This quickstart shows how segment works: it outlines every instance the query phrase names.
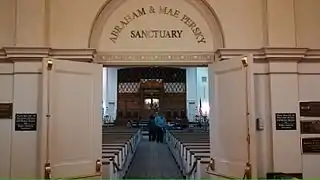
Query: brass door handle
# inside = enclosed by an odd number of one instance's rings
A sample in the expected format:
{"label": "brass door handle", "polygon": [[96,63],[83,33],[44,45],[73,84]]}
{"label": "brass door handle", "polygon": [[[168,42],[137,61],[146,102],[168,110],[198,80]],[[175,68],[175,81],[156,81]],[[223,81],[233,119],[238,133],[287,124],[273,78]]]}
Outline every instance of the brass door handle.
{"label": "brass door handle", "polygon": [[210,168],[211,171],[215,171],[216,167],[215,169],[215,161],[212,157],[210,160],[210,164],[209,162],[207,169],[208,171]]}
{"label": "brass door handle", "polygon": [[102,163],[100,159],[99,158],[96,162],[96,173],[101,173],[101,169]]}
{"label": "brass door handle", "polygon": [[51,165],[48,161],[46,164],[45,162],[44,169],[44,179],[51,179]]}

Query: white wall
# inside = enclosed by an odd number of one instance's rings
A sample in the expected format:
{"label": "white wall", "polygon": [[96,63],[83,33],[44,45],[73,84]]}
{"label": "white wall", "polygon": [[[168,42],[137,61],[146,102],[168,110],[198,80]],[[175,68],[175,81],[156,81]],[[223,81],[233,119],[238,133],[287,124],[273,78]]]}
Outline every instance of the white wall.
{"label": "white wall", "polygon": [[320,17],[320,13],[319,9],[320,5],[320,1],[318,0],[295,0],[296,25],[297,41],[297,46],[300,47],[305,47],[319,49],[320,47],[320,33],[318,33],[320,30],[320,25],[319,21]]}
{"label": "white wall", "polygon": [[[299,73],[300,73],[298,77],[299,79],[299,100],[302,101],[320,101],[320,80],[319,82],[320,75],[319,71],[320,67],[320,63],[302,63],[298,65]],[[320,168],[320,155],[318,154],[302,154],[302,171],[305,179],[310,178],[320,177],[319,166]],[[303,134],[302,133],[301,138],[320,138],[320,134]],[[300,121],[303,120],[319,120],[319,118],[307,117],[306,119],[305,117],[300,119]]]}
{"label": "white wall", "polygon": [[[38,126],[37,130],[39,129],[39,125],[41,114],[38,112],[41,112],[41,86],[42,78],[41,80],[42,62],[19,62],[14,64],[14,97],[13,113],[34,113],[38,114],[37,122]],[[17,178],[21,177],[28,178],[35,178],[38,171],[38,136],[37,131],[24,132],[20,132],[16,131],[14,126],[12,126],[12,140],[11,169],[11,178]]]}
{"label": "white wall", "polygon": [[50,0],[49,17],[49,21],[47,21],[49,25],[49,32],[50,46],[57,48],[88,48],[88,42],[91,28],[95,18],[103,4],[107,0],[67,0],[69,1],[61,0]]}
{"label": "white wall", "polygon": [[255,90],[254,94],[255,104],[255,113],[257,118],[261,119],[262,123],[263,131],[257,131],[256,143],[257,147],[257,159],[258,173],[258,177],[265,177],[266,173],[273,172],[272,143],[272,122],[270,121],[271,117],[270,102],[270,80],[269,75],[263,73],[254,75],[254,86]]}
{"label": "white wall", "polygon": [[[270,62],[269,66],[270,74],[271,103],[272,125],[272,129],[273,153],[274,171],[281,172],[291,173],[302,172],[301,161],[300,138],[300,125],[301,124],[297,123],[297,129],[295,130],[286,131],[276,130],[276,124],[275,113],[294,113],[299,114],[298,110],[299,110],[298,106],[299,96],[298,88],[299,86],[297,70],[298,70],[298,64],[295,62]],[[290,162],[290,165],[287,163]]]}
{"label": "white wall", "polygon": [[[221,24],[225,38],[226,48],[259,48],[263,46],[292,46],[316,48],[320,47],[319,41],[320,37],[319,33],[320,25],[318,20],[320,15],[318,8],[320,4],[319,0],[241,0],[237,1],[231,0],[207,0],[214,10]],[[0,30],[0,47],[5,46],[23,45],[30,46],[50,46],[56,48],[88,48],[88,44],[91,28],[97,14],[106,0],[54,0],[50,1],[38,0],[0,0],[0,23],[2,28]],[[122,7],[126,13],[132,11],[132,7],[124,6]],[[111,19],[108,23],[111,29],[113,24]],[[170,0],[169,5],[177,3]],[[193,12],[195,9],[186,9]],[[119,19],[124,16],[120,13]],[[106,35],[111,34],[107,30]]]}
{"label": "white wall", "polygon": [[0,149],[0,177],[23,178],[33,178],[37,176],[38,170],[38,166],[37,162],[38,158],[38,136],[37,131],[15,131],[15,113],[34,113],[38,114],[37,124],[41,121],[39,112],[41,106],[40,101],[41,91],[40,93],[41,81],[41,62],[18,62],[13,64],[8,63],[0,64],[0,102],[4,103],[13,102],[13,118],[9,120],[9,119],[0,120],[0,140],[1,144]]}
{"label": "white wall", "polygon": [[15,33],[15,1],[11,0],[1,0],[0,3],[0,22],[1,26],[0,31],[0,47],[5,46],[12,46],[14,45]]}

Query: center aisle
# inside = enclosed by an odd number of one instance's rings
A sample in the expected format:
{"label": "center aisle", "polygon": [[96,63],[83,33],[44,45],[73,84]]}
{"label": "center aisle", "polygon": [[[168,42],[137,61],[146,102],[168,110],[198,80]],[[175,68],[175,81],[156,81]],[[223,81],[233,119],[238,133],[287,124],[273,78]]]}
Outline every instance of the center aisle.
{"label": "center aisle", "polygon": [[141,140],[130,168],[125,178],[128,179],[151,178],[163,178],[178,179],[182,179],[183,177],[172,156],[166,144],[159,143],[155,142],[149,142],[147,138],[143,137]]}

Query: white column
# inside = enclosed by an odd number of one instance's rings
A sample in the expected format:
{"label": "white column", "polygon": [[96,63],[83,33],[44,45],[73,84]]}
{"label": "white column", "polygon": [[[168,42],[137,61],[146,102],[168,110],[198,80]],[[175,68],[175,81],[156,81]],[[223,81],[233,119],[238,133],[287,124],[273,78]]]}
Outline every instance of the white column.
{"label": "white column", "polygon": [[[11,164],[10,160],[11,152],[11,129],[13,121],[13,118],[9,119],[0,119],[0,173],[0,177],[9,179],[10,177],[10,168]],[[13,64],[7,63],[0,63],[0,103],[13,103]]]}
{"label": "white column", "polygon": [[273,153],[273,162],[274,172],[298,173],[302,172],[302,167],[300,140],[300,126],[297,119],[297,127],[296,130],[276,130],[276,124],[275,113],[296,113],[297,118],[299,114],[299,104],[298,106],[299,97],[298,86],[299,88],[298,79],[298,66],[297,62],[270,62],[269,69],[270,67],[270,77],[271,99],[272,129]]}
{"label": "white column", "polygon": [[[208,68],[206,67],[200,67],[202,68],[197,68],[197,106],[199,106],[199,102],[201,97],[202,107],[205,112],[206,111],[209,109],[209,93],[208,76]],[[205,80],[207,81],[203,81],[202,77],[203,78],[207,79]]]}
{"label": "white column", "polygon": [[[38,124],[41,119],[41,104],[42,74],[42,62],[16,62],[14,64],[13,103],[13,112],[14,116],[18,113],[33,113],[37,114],[37,118]],[[13,124],[12,129],[11,160],[11,178],[33,178],[38,177],[37,175],[39,171],[39,166],[43,166],[43,164],[39,164],[38,157],[39,156],[38,149],[38,135],[37,131],[16,131]]]}
{"label": "white column", "polygon": [[192,121],[194,116],[196,112],[195,110],[196,106],[197,98],[197,87],[196,89],[197,81],[197,69],[193,67],[194,68],[186,68],[186,77],[187,89],[186,100],[187,116],[190,122],[191,121]]}
{"label": "white column", "polygon": [[104,114],[107,113],[106,109],[108,101],[107,103],[107,94],[108,88],[107,84],[108,82],[108,78],[107,74],[108,68],[103,68],[103,83],[102,81],[103,85],[103,92],[102,90],[103,94],[103,102]]}
{"label": "white column", "polygon": [[118,68],[108,68],[107,73],[107,92],[106,97],[107,95],[106,105],[108,109],[108,114],[114,119],[116,118],[117,106],[117,74]]}

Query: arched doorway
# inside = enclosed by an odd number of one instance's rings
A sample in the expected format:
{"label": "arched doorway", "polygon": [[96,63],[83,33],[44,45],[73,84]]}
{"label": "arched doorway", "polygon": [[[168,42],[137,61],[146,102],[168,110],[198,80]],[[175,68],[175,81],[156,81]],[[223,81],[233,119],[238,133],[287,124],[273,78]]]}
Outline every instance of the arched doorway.
{"label": "arched doorway", "polygon": [[[97,55],[94,62],[103,64],[107,67],[150,66],[208,66],[213,63],[216,50],[224,47],[224,37],[222,29],[216,14],[210,5],[204,0],[144,0],[140,0],[138,5],[135,0],[126,0],[122,1],[112,0],[108,0],[101,8],[94,21],[90,34],[88,46],[97,50]],[[125,116],[122,112],[120,115]]]}
{"label": "arched doorway", "polygon": [[[103,64],[108,67],[113,66],[123,67],[134,66],[209,66],[209,78],[210,86],[217,85],[218,93],[212,93],[213,88],[209,87],[211,90],[211,106],[217,105],[213,103],[220,103],[217,108],[221,108],[214,112],[223,112],[215,116],[210,115],[210,120],[215,122],[209,125],[214,128],[210,133],[210,137],[211,153],[212,157],[217,158],[218,170],[223,173],[231,173],[236,177],[240,177],[243,170],[251,169],[251,162],[255,162],[255,156],[251,158],[251,150],[255,148],[253,144],[248,141],[247,134],[246,117],[243,117],[243,112],[246,108],[241,108],[235,113],[231,113],[226,110],[232,101],[231,97],[237,98],[229,95],[239,94],[239,92],[244,92],[240,96],[241,103],[245,104],[247,100],[246,93],[247,93],[245,81],[247,80],[240,60],[235,60],[227,64],[223,64],[217,74],[213,72],[214,66],[213,66],[216,50],[224,47],[224,39],[223,32],[218,19],[213,10],[204,0],[141,0],[138,5],[135,0],[126,0],[122,1],[112,0],[108,0],[104,5],[95,20],[92,27],[88,46],[97,50],[97,54],[95,62]],[[239,143],[227,137],[227,135],[230,131],[230,125],[237,120],[237,115],[241,115],[241,121],[237,121],[239,126],[232,129],[232,137],[238,137]],[[237,154],[234,143],[240,144],[241,152]],[[237,91],[237,84],[236,80],[239,80],[243,91]],[[235,114],[230,122],[228,114]],[[154,97],[148,98],[153,102]],[[212,82],[214,78],[218,82]],[[226,90],[231,87],[232,91]],[[234,111],[237,107],[232,106]],[[229,102],[223,103],[225,99]],[[213,97],[218,100],[213,101]]]}

